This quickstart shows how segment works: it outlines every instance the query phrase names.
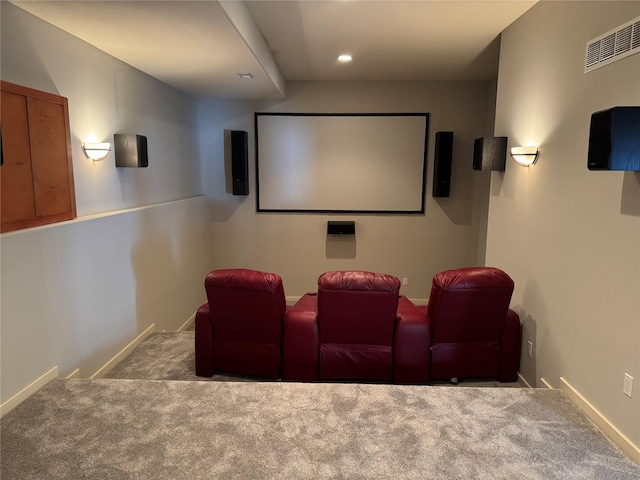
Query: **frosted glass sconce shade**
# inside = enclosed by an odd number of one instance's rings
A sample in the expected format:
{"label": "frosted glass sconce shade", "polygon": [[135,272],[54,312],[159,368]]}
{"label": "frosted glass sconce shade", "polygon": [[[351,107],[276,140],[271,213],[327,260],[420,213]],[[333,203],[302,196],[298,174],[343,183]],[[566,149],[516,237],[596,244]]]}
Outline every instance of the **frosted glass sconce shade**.
{"label": "frosted glass sconce shade", "polygon": [[538,146],[531,146],[529,147],[512,147],[510,152],[513,159],[518,165],[523,166],[529,166],[535,164],[537,160],[538,154]]}
{"label": "frosted glass sconce shade", "polygon": [[96,161],[103,160],[108,155],[111,150],[111,144],[107,142],[105,143],[98,143],[84,142],[82,146],[85,156],[89,159]]}

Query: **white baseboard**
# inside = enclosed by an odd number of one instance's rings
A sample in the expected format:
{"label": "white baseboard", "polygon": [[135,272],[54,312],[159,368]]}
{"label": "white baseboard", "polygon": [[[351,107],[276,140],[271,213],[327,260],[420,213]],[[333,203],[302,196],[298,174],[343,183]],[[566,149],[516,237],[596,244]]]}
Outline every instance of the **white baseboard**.
{"label": "white baseboard", "polygon": [[177,331],[184,331],[188,329],[194,321],[197,312],[194,312],[187,320],[187,321],[180,326]]}
{"label": "white baseboard", "polygon": [[[0,417],[3,416],[41,388],[52,380],[59,377],[58,367],[55,366],[0,405]],[[129,355],[134,348],[155,331],[155,324],[152,324],[106,364],[90,377],[92,379],[99,378],[103,376],[128,355]],[[73,378],[79,378],[80,374],[80,370],[76,369],[64,378],[70,379]],[[186,323],[187,326],[193,319],[189,319]]]}
{"label": "white baseboard", "polygon": [[0,417],[2,417],[30,396],[37,392],[41,388],[52,380],[58,378],[58,368],[56,365],[30,384],[25,387],[13,396],[0,405]]}
{"label": "white baseboard", "polygon": [[541,377],[540,380],[541,383],[548,389],[554,389],[545,379]]}
{"label": "white baseboard", "polygon": [[518,371],[518,378],[520,382],[524,384],[527,388],[533,388],[523,376]]}
{"label": "white baseboard", "polygon": [[92,379],[101,378],[127,356],[144,340],[155,331],[155,324],[152,324],[122,350],[117,354],[102,367],[88,378]]}
{"label": "white baseboard", "polygon": [[640,448],[636,445],[614,425],[570,384],[562,377],[560,377],[560,388],[587,416],[594,423],[622,450],[636,463],[640,464]]}

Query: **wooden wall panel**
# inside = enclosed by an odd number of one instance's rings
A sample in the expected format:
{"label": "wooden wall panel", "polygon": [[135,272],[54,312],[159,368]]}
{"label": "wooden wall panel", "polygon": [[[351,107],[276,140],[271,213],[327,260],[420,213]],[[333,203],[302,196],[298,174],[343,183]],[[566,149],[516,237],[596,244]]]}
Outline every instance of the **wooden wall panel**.
{"label": "wooden wall panel", "polygon": [[4,163],[0,168],[1,196],[1,223],[3,232],[76,218],[76,213],[67,98],[5,82],[0,82],[2,89],[2,112],[1,116],[3,157]]}
{"label": "wooden wall panel", "polygon": [[35,204],[32,177],[32,171],[27,108],[27,100],[25,96],[3,91],[1,97],[1,116],[3,140],[2,146],[4,163],[0,169],[1,207],[0,215],[4,224],[35,217]]}
{"label": "wooden wall panel", "polygon": [[67,167],[67,156],[64,105],[59,104],[34,98],[29,98],[29,122],[31,141],[33,176],[36,215],[40,217],[61,214],[71,211],[69,179]]}

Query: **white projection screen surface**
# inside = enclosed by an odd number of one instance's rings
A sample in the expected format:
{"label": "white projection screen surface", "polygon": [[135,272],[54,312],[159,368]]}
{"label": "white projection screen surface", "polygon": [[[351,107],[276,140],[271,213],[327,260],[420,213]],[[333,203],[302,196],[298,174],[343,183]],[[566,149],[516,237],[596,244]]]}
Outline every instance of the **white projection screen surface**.
{"label": "white projection screen surface", "polygon": [[267,212],[370,213],[424,213],[426,161],[429,115],[425,113],[391,114],[328,114],[266,113],[256,112],[255,117],[257,211]]}

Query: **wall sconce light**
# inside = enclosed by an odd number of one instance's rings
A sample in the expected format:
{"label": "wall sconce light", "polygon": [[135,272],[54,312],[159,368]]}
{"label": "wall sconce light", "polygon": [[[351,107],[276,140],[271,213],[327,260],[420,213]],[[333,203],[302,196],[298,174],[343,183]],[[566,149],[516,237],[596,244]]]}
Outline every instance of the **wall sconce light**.
{"label": "wall sconce light", "polygon": [[99,161],[104,159],[110,153],[111,149],[111,144],[107,142],[105,143],[99,143],[83,142],[82,146],[85,156],[89,159],[95,161]]}
{"label": "wall sconce light", "polygon": [[518,165],[527,167],[536,163],[538,156],[538,146],[530,146],[528,147],[512,147],[510,152],[513,159]]}

